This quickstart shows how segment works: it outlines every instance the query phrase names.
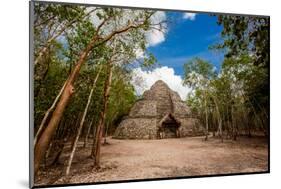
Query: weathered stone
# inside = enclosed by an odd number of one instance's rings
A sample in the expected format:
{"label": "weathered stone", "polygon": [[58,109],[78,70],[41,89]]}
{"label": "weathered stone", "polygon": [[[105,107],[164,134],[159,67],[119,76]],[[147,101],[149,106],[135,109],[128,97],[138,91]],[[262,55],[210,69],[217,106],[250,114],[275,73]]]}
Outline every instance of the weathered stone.
{"label": "weathered stone", "polygon": [[177,92],[173,91],[169,88],[167,84],[160,80],[159,80],[148,90],[144,92],[142,99],[138,100],[132,108],[128,116],[125,117],[117,128],[114,134],[113,138],[126,139],[151,139],[173,137],[196,136],[204,134],[203,129],[198,119],[192,117],[191,111],[185,103],[181,99]]}

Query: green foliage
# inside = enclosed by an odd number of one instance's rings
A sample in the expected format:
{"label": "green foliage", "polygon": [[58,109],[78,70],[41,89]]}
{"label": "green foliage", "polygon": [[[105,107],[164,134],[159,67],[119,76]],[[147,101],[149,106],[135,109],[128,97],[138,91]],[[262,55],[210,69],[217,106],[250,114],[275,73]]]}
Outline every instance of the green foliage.
{"label": "green foliage", "polygon": [[[76,134],[76,129],[86,105],[89,94],[96,76],[100,67],[103,67],[96,84],[84,125],[92,122],[95,127],[100,119],[100,114],[103,109],[104,95],[104,89],[107,76],[106,66],[111,62],[113,69],[113,77],[106,119],[106,123],[110,129],[114,129],[123,116],[126,115],[137,98],[133,87],[130,83],[131,77],[131,65],[138,61],[142,67],[150,67],[156,62],[156,58],[147,49],[145,32],[150,29],[151,23],[150,18],[155,11],[126,10],[117,8],[104,8],[92,7],[90,10],[82,6],[53,4],[36,2],[35,5],[34,39],[35,59],[43,55],[35,66],[35,100],[34,108],[35,112],[35,129],[39,126],[45,113],[52,104],[64,83],[73,70],[78,59],[95,37],[96,42],[88,54],[85,64],[82,65],[79,75],[74,84],[74,92],[64,112],[59,128],[59,132],[69,130],[72,137]],[[123,33],[118,33],[113,37],[106,41],[104,40],[114,32],[132,25],[135,27]],[[144,58],[137,57],[137,50],[144,52],[145,54]]]}
{"label": "green foliage", "polygon": [[201,88],[207,85],[208,80],[209,80],[216,76],[216,73],[212,64],[200,58],[196,57],[197,58],[192,59],[184,65],[184,84],[185,84],[193,88]]}
{"label": "green foliage", "polygon": [[210,78],[214,76],[213,67],[214,66],[210,63],[204,60],[197,57],[188,62],[188,63],[184,65],[185,71],[185,72],[187,75],[191,73],[191,72],[195,72],[201,75],[205,78]]}
{"label": "green foliage", "polygon": [[152,53],[148,53],[148,55],[146,58],[145,56],[141,65],[143,67],[147,67],[148,68],[156,64],[157,63],[157,59],[155,57]]}
{"label": "green foliage", "polygon": [[266,134],[268,126],[267,124],[268,116],[268,91],[261,90],[259,87],[264,84],[268,84],[268,69],[261,65],[256,65],[252,56],[245,54],[234,58],[225,58],[220,71],[217,75],[211,64],[199,58],[194,59],[185,64],[185,74],[184,83],[194,89],[187,97],[187,103],[198,117],[199,116],[204,124],[206,116],[205,112],[209,112],[207,116],[211,130],[218,131],[219,121],[223,121],[222,128],[229,135],[234,137],[237,130],[248,131],[251,136],[251,130],[258,130],[262,131]]}
{"label": "green foliage", "polygon": [[[184,83],[194,89],[188,97],[187,102],[194,111],[204,120],[205,115],[201,113],[207,109],[209,121],[213,130],[217,130],[220,119],[223,123],[223,130],[233,137],[238,130],[248,131],[248,135],[251,135],[251,130],[262,130],[266,135],[268,127],[269,97],[269,82],[268,78],[269,74],[268,68],[269,64],[269,17],[263,17],[242,16],[226,15],[218,15],[218,24],[224,26],[221,35],[223,39],[222,43],[209,47],[212,49],[217,49],[225,51],[225,58],[218,74],[213,74],[210,63],[209,64],[199,59],[195,59],[185,65],[185,72]],[[205,102],[208,105],[204,106]]]}
{"label": "green foliage", "polygon": [[109,132],[112,133],[115,129],[118,123],[122,118],[123,116],[128,114],[131,108],[135,102],[137,98],[135,94],[135,91],[133,87],[128,81],[130,81],[131,75],[125,72],[121,69],[117,67],[116,67],[113,72],[115,76],[113,79],[112,87],[111,90],[111,94],[109,98],[109,108],[107,112],[106,121],[109,128]]}
{"label": "green foliage", "polygon": [[225,58],[219,74],[215,74],[211,72],[212,68],[208,63],[201,60],[192,61],[185,65],[185,75],[184,82],[194,89],[187,97],[187,103],[196,115],[200,117],[203,122],[205,122],[205,115],[204,113],[207,109],[211,130],[217,131],[219,119],[223,122],[222,129],[227,132],[227,135],[231,135],[233,138],[238,129],[242,132],[247,130],[251,133],[249,127],[253,130],[260,130],[266,133],[268,127],[267,123],[268,117],[267,113],[268,91],[266,93],[262,93],[256,88],[267,81],[268,74],[267,69],[260,65],[253,64],[253,58],[248,55],[242,55],[238,58]]}
{"label": "green foliage", "polygon": [[253,58],[254,64],[263,64],[266,68],[269,64],[269,17],[247,16],[222,15],[218,15],[218,24],[223,26],[223,30],[221,34],[224,39],[223,43],[215,46],[217,48],[223,48],[227,50],[226,57],[236,57],[240,56],[244,54],[251,54]]}
{"label": "green foliage", "polygon": [[[224,37],[224,42],[217,47],[229,49],[228,50],[225,58],[229,58],[228,62],[230,61],[235,62],[231,65],[233,67],[235,63],[240,66],[243,65],[245,70],[235,75],[239,78],[244,79],[244,92],[247,97],[248,103],[256,109],[255,111],[259,112],[263,109],[269,110],[269,83],[268,79],[269,75],[269,17],[245,16],[233,16],[220,15],[218,18],[218,24],[222,25],[224,28],[222,33],[222,37]],[[226,62],[226,65],[230,64]]]}

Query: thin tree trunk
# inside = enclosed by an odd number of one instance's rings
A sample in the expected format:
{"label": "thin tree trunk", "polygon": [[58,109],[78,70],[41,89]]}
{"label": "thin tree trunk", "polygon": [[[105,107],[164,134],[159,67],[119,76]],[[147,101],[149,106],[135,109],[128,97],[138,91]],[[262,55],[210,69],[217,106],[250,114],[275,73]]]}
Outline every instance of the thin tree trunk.
{"label": "thin tree trunk", "polygon": [[[97,139],[96,141],[97,131],[97,126],[94,127],[96,128],[93,128],[93,141],[91,153],[90,157],[93,159],[95,158],[95,151],[96,143]],[[94,124],[96,125],[96,123]]]}
{"label": "thin tree trunk", "polygon": [[73,85],[80,71],[82,65],[86,60],[87,57],[90,50],[93,46],[96,40],[95,36],[83,52],[81,54],[79,59],[69,77],[67,80],[66,85],[63,91],[60,99],[57,106],[54,111],[49,123],[44,131],[41,136],[35,147],[34,166],[35,170],[35,174],[36,174],[38,170],[43,157],[50,142],[51,138],[55,131],[62,116],[66,106],[68,103],[71,97],[74,92],[74,88]]}
{"label": "thin tree trunk", "polygon": [[117,113],[118,112],[114,113],[115,114],[111,117],[110,122],[108,121],[106,125],[106,127],[104,139],[104,144],[107,144],[106,138],[107,138],[109,126],[109,123],[112,123],[112,122],[115,118],[117,114]]}
{"label": "thin tree trunk", "polygon": [[[80,112],[79,111],[78,116],[75,123],[74,130],[72,126],[71,130],[72,128],[71,133],[77,133],[79,129],[80,123],[82,119],[83,114],[84,113]],[[70,136],[71,144],[70,149],[72,149],[75,143],[76,135],[71,137]]]}
{"label": "thin tree trunk", "polygon": [[[88,54],[95,44],[98,37],[97,35],[94,35],[92,39],[85,49],[81,52],[80,56],[66,82],[65,88],[62,92],[61,97],[58,103],[48,124],[46,128],[42,134],[38,142],[36,143],[34,153],[34,171],[35,175],[36,175],[47,149],[53,135],[56,129],[65,109],[71,97],[74,92],[74,88],[73,85],[75,81],[79,74],[80,70],[82,66],[86,60]],[[97,31],[98,34],[100,28],[105,24],[105,20],[98,26]],[[109,36],[106,40],[110,40]],[[111,37],[115,36],[112,33]]]}
{"label": "thin tree trunk", "polygon": [[98,169],[100,166],[100,150],[102,137],[105,121],[107,109],[109,96],[111,86],[112,74],[112,66],[110,61],[108,65],[108,70],[107,79],[105,83],[104,90],[104,97],[103,108],[101,114],[100,119],[98,123],[96,134],[95,149],[95,164],[94,164]]}
{"label": "thin tree trunk", "polygon": [[222,129],[222,119],[219,109],[218,102],[216,97],[213,97],[215,104],[217,114],[218,120],[218,127],[219,135],[221,139],[222,143],[223,142]]}
{"label": "thin tree trunk", "polygon": [[[56,129],[65,109],[65,108],[69,101],[72,94],[73,94],[74,90],[72,83],[74,78],[73,77],[72,82],[68,81],[63,92],[60,100],[55,110],[54,111],[49,123],[36,144],[35,149],[34,163],[35,173],[36,174],[39,168],[40,164],[48,146],[53,135]],[[76,72],[80,70],[80,68],[79,67],[77,71],[75,68]]]}
{"label": "thin tree trunk", "polygon": [[57,154],[54,159],[50,165],[52,166],[58,164],[59,160],[60,157],[64,149],[65,143],[64,143],[60,145],[59,146],[59,150],[58,148],[59,152],[57,152]]}
{"label": "thin tree trunk", "polygon": [[229,109],[227,104],[226,109],[226,120],[225,125],[226,135],[226,139],[229,135],[229,121],[230,123],[229,114]]}
{"label": "thin tree trunk", "polygon": [[108,127],[109,123],[107,121],[105,131],[104,140],[103,144],[106,145],[107,143],[106,139],[107,137]]}
{"label": "thin tree trunk", "polygon": [[221,142],[223,142],[223,138],[222,127],[222,121],[220,118],[219,123],[219,133],[221,140]]}
{"label": "thin tree trunk", "polygon": [[262,130],[265,136],[267,136],[267,128],[266,123],[264,119],[260,118],[261,122]]}
{"label": "thin tree trunk", "polygon": [[[73,86],[75,81],[79,74],[80,70],[82,66],[86,60],[90,51],[93,47],[104,43],[108,41],[113,37],[118,34],[123,33],[131,29],[136,28],[137,28],[145,23],[145,22],[142,23],[136,26],[132,25],[129,25],[119,30],[117,30],[113,32],[107,36],[102,40],[96,44],[96,42],[98,39],[98,35],[94,35],[93,37],[87,46],[81,53],[79,58],[75,65],[73,70],[69,76],[67,80],[66,85],[63,91],[60,99],[46,128],[42,134],[35,147],[34,156],[34,171],[35,175],[36,175],[48,146],[61,118],[66,107],[71,97],[74,92],[74,88]],[[97,28],[96,33],[99,33],[100,28],[104,25],[107,20],[106,18]]]}
{"label": "thin tree trunk", "polygon": [[266,109],[262,106],[260,104],[255,98],[255,96],[253,99],[260,109],[264,114],[266,118],[267,119],[268,119],[268,115],[267,111],[264,110]]}
{"label": "thin tree trunk", "polygon": [[222,112],[221,110],[220,115],[219,128],[218,133],[221,139],[221,142],[223,142],[223,126],[225,123],[225,119],[224,108],[222,105]]}
{"label": "thin tree trunk", "polygon": [[86,148],[87,146],[88,141],[88,137],[90,133],[92,127],[93,119],[92,119],[88,127],[88,128],[84,141],[84,146],[82,147]]}
{"label": "thin tree trunk", "polygon": [[101,67],[95,79],[89,95],[88,98],[86,106],[84,110],[84,112],[81,120],[80,123],[75,140],[71,152],[67,166],[66,173],[66,175],[69,175],[70,170],[72,162],[76,149],[77,145],[84,123],[88,110],[92,97],[95,86],[100,74],[102,67]]}
{"label": "thin tree trunk", "polygon": [[77,134],[74,141],[71,151],[71,153],[67,164],[66,173],[64,174],[68,175],[69,174],[71,165],[74,155],[78,142],[81,131],[83,127],[83,123],[81,126],[81,123],[78,129]]}
{"label": "thin tree trunk", "polygon": [[[254,113],[255,117],[257,117],[257,119],[261,119],[260,120],[262,119],[258,116],[254,106],[249,99],[249,102]],[[248,125],[248,137],[252,137],[251,131],[251,127],[249,123]],[[245,99],[246,99],[246,96],[243,92],[242,94]]]}
{"label": "thin tree trunk", "polygon": [[243,107],[243,118],[244,122],[243,129],[243,134],[246,135],[246,130],[247,132],[249,122],[248,119],[247,113],[245,109],[245,107]]}
{"label": "thin tree trunk", "polygon": [[233,105],[231,108],[232,122],[233,137],[233,140],[236,141],[237,139],[237,128],[236,130],[237,126],[235,118],[234,112],[233,108],[234,110]]}
{"label": "thin tree trunk", "polygon": [[66,83],[67,82],[65,82],[59,93],[56,97],[52,105],[51,106],[46,112],[41,122],[38,130],[35,136],[34,141],[34,146],[36,145],[38,138],[42,132],[43,129],[47,119],[48,118],[50,113],[55,107],[55,106],[57,103],[65,87]]}
{"label": "thin tree trunk", "polygon": [[70,136],[70,129],[67,129],[66,134],[65,133],[63,138],[62,143],[59,143],[59,152],[57,152],[57,154],[53,161],[50,165],[53,166],[51,165],[56,165],[59,161],[61,155],[64,149],[65,145],[68,140],[68,139]]}
{"label": "thin tree trunk", "polygon": [[[84,147],[86,147],[88,139],[89,134],[92,126],[93,118],[92,120],[89,127],[87,134],[85,138],[84,145]],[[101,72],[102,68],[102,66],[101,66],[99,71],[94,81],[94,83],[93,88],[95,86],[98,78]],[[93,149],[92,150],[91,156],[93,159],[94,156]],[[93,135],[95,131],[95,130],[94,128],[93,131]],[[93,147],[95,146],[93,143]]]}
{"label": "thin tree trunk", "polygon": [[208,131],[209,133],[208,128],[208,117],[207,102],[207,96],[205,91],[204,95],[205,93],[205,121],[206,121],[205,125],[206,123],[205,127],[206,125],[205,141],[209,140],[208,139],[208,133],[209,135]]}
{"label": "thin tree trunk", "polygon": [[251,138],[252,137],[251,130],[251,124],[248,124],[248,137]]}

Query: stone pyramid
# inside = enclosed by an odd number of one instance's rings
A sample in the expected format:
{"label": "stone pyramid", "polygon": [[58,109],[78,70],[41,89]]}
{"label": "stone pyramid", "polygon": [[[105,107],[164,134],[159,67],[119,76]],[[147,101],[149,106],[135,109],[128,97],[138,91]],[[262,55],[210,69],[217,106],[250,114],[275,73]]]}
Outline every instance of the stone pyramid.
{"label": "stone pyramid", "polygon": [[153,139],[170,138],[190,136],[203,135],[204,131],[200,124],[199,120],[192,116],[190,109],[186,104],[180,97],[177,92],[171,90],[165,82],[161,80],[159,80],[153,84],[150,89],[144,92],[142,98],[137,101],[131,109],[129,115],[125,116],[117,128],[114,134],[113,138],[126,139]]}

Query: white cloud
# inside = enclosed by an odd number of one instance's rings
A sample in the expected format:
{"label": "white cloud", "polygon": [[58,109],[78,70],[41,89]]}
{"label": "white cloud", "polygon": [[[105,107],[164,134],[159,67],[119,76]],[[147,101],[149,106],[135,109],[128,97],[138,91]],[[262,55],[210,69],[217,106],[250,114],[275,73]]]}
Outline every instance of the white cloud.
{"label": "white cloud", "polygon": [[[160,25],[154,25],[155,29],[152,29],[146,33],[147,46],[154,46],[161,43],[165,41],[165,33],[167,32],[166,27],[168,26],[164,23],[162,23],[163,28],[162,29]],[[151,18],[151,23],[153,24],[157,24],[162,22],[166,20],[166,16],[165,12],[161,11],[157,11]]]}
{"label": "white cloud", "polygon": [[183,17],[184,19],[193,20],[195,20],[196,14],[197,13],[187,13],[189,12],[185,13],[184,12]]}
{"label": "white cloud", "polygon": [[[151,16],[150,20],[153,26],[154,27],[144,33],[146,41],[146,47],[155,46],[165,41],[165,35],[167,31],[167,25],[164,21],[166,20],[166,13],[163,11],[157,11]],[[121,27],[127,24],[129,20],[133,20],[139,16],[143,11],[137,10],[131,10],[127,9],[129,10],[124,11],[122,17],[122,19],[119,19],[118,26]],[[101,9],[102,10],[97,10],[94,12],[90,14],[90,20],[92,21],[93,25],[97,27],[102,22],[96,14],[98,13],[103,14],[103,10]],[[135,50],[137,60],[146,56],[144,51],[138,47]],[[103,34],[106,34],[111,32],[113,28],[111,28],[115,25],[111,23],[108,23],[107,25],[103,27]],[[123,38],[123,42],[125,40],[126,42],[126,35],[128,34],[120,34],[119,36]],[[86,9],[88,13],[96,7],[90,7]]]}
{"label": "white cloud", "polygon": [[[151,23],[152,23],[154,28],[153,28],[148,31],[147,30],[145,34],[147,45],[147,47],[157,45],[165,41],[165,35],[167,31],[167,24],[162,21],[166,21],[166,13],[163,11],[156,11],[152,16],[150,19]],[[138,16],[142,11],[134,10],[125,10],[123,14],[122,19],[120,19],[118,25],[123,26],[121,25],[127,24],[128,20],[134,20],[134,18]],[[98,26],[102,22],[96,14],[98,13],[102,14],[104,12],[101,10],[94,11],[96,12],[90,14],[90,18],[92,22],[95,26]],[[111,31],[111,29],[112,29],[110,24],[109,24],[103,29],[107,31],[106,33]],[[90,7],[86,9],[88,13],[96,7]],[[157,23],[161,23],[160,25]]]}
{"label": "white cloud", "polygon": [[144,91],[148,90],[157,80],[163,80],[170,88],[178,93],[182,99],[182,100],[186,100],[187,94],[192,90],[186,86],[183,86],[183,81],[180,75],[175,75],[174,69],[166,66],[162,66],[164,67],[157,68],[151,71],[145,71],[140,68],[137,68],[133,70],[133,77],[131,82],[133,85],[136,91],[137,95],[142,95]]}
{"label": "white cloud", "polygon": [[154,30],[150,30],[152,31],[147,32],[146,39],[147,37],[148,46],[156,46],[156,45],[161,43],[165,41],[165,37],[163,33],[160,31]]}

